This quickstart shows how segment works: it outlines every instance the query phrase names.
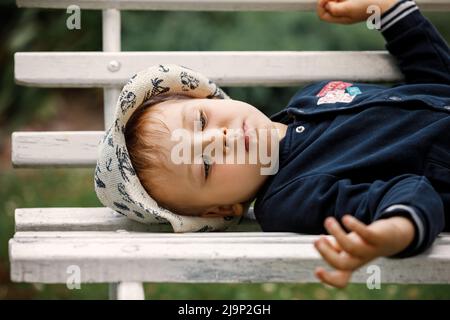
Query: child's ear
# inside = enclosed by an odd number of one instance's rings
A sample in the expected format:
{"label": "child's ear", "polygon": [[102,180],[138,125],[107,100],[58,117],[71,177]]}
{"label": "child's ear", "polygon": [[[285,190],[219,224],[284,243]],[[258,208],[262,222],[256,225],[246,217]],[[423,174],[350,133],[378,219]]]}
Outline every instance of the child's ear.
{"label": "child's ear", "polygon": [[204,212],[199,215],[202,217],[213,217],[234,216],[240,216],[243,214],[244,208],[242,204],[238,203],[237,204],[227,205],[222,205],[214,206],[207,208]]}

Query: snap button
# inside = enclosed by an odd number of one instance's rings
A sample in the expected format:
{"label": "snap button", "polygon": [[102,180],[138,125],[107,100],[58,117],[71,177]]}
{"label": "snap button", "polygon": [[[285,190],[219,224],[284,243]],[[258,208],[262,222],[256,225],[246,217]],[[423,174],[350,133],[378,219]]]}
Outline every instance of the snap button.
{"label": "snap button", "polygon": [[399,101],[403,99],[397,96],[391,96],[387,99],[395,101]]}
{"label": "snap button", "polygon": [[297,128],[295,129],[297,133],[301,133],[305,131],[305,127],[303,126],[297,126],[299,127],[295,127]]}

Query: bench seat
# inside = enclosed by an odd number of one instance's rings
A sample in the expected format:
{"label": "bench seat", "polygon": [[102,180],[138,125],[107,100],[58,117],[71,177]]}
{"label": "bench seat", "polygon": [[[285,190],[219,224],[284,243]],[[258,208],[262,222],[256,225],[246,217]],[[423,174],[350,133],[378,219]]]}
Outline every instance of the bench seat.
{"label": "bench seat", "polygon": [[[315,266],[326,266],[313,245],[318,236],[289,233],[234,231],[225,232],[177,234],[171,233],[147,232],[121,217],[117,218],[113,211],[105,208],[57,208],[53,209],[17,209],[16,214],[17,231],[9,243],[12,280],[20,282],[65,283],[68,277],[67,268],[72,265],[80,266],[82,283],[131,282],[233,283],[242,282],[318,282],[313,273]],[[393,259],[381,258],[372,262],[381,268],[381,283],[450,283],[450,234],[442,234],[431,249],[421,255],[406,259]],[[368,275],[363,268],[354,274],[351,282],[366,283]],[[81,221],[78,225],[73,221],[77,218]],[[106,227],[100,226],[102,218]],[[249,230],[247,226],[239,230]],[[41,221],[40,228],[35,227]]]}

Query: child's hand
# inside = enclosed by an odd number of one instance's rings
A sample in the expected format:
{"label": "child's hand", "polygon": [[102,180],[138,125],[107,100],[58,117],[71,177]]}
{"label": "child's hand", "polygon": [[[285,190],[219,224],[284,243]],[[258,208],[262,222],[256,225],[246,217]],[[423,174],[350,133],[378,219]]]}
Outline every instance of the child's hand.
{"label": "child's hand", "polygon": [[371,5],[377,5],[380,9],[380,14],[382,14],[388,9],[395,4],[399,0],[318,0],[317,5],[317,13],[320,19],[328,22],[346,24],[350,24],[366,20],[372,13],[367,13],[367,8]]}
{"label": "child's hand", "polygon": [[324,283],[341,288],[346,286],[351,278],[352,272],[375,258],[383,256],[391,256],[403,250],[411,243],[414,238],[414,225],[409,219],[399,216],[378,220],[367,226],[348,214],[342,218],[343,223],[348,230],[352,230],[348,234],[342,229],[337,220],[331,217],[325,220],[325,227],[331,236],[335,236],[331,241],[324,236],[315,242],[315,247],[327,263],[337,270],[329,272],[319,266],[314,274]]}

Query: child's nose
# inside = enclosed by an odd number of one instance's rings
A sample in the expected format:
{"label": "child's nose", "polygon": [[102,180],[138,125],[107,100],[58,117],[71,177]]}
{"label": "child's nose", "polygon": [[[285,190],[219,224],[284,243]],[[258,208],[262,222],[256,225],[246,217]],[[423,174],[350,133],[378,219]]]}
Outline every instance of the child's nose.
{"label": "child's nose", "polygon": [[224,152],[225,155],[226,153],[228,144],[227,139],[227,129],[226,127],[222,127],[217,131],[217,135],[215,137],[216,140],[217,138],[219,143],[221,141],[223,146]]}

